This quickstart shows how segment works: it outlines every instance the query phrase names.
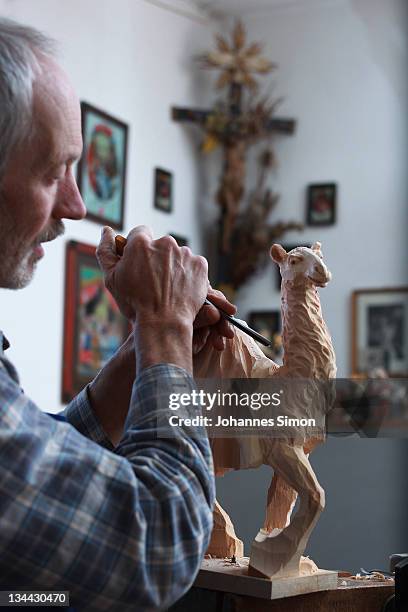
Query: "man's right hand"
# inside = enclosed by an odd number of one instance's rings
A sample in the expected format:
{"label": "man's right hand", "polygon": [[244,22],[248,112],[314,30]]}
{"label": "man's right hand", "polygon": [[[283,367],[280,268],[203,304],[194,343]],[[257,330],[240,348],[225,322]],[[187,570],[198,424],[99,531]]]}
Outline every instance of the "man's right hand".
{"label": "man's right hand", "polygon": [[182,366],[192,371],[192,342],[193,322],[207,295],[209,285],[207,261],[203,257],[193,255],[188,247],[179,247],[173,237],[166,236],[154,241],[150,230],[145,226],[138,226],[129,233],[122,258],[116,254],[114,231],[110,228],[104,228],[101,240],[97,250],[97,256],[105,278],[105,284],[116,300],[123,314],[136,324],[135,335],[138,369],[157,363],[167,362]]}

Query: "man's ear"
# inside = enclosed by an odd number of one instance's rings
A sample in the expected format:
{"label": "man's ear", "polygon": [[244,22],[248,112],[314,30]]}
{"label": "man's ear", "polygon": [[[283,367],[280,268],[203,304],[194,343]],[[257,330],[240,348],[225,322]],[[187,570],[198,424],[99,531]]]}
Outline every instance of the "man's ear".
{"label": "man's ear", "polygon": [[279,264],[284,262],[287,258],[287,253],[283,247],[279,244],[273,244],[270,250],[270,255],[273,261]]}

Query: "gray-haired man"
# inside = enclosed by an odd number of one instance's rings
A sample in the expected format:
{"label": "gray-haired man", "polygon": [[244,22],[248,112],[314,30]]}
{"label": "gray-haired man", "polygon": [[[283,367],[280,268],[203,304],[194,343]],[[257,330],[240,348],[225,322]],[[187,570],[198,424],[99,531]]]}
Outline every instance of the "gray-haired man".
{"label": "gray-haired man", "polygon": [[[17,372],[3,353],[8,343],[0,333],[0,589],[69,589],[73,603],[89,610],[147,610],[167,607],[190,586],[209,541],[214,494],[211,456],[205,432],[198,428],[176,427],[170,433],[165,425],[170,392],[192,391],[192,353],[209,341],[222,350],[224,336],[231,337],[232,332],[220,319],[216,308],[202,306],[207,293],[229,313],[235,308],[220,294],[209,289],[206,260],[179,246],[169,236],[154,241],[149,229],[141,225],[130,232],[122,259],[115,255],[113,231],[106,227],[97,252],[106,282],[123,312],[134,325],[134,333],[93,382],[65,410],[66,424],[43,413],[20,389]],[[73,175],[73,162],[80,157],[82,149],[79,102],[66,74],[53,58],[51,41],[35,30],[0,19],[0,287],[15,289],[27,286],[44,251],[41,244],[63,233],[63,218],[82,220],[86,210]],[[186,413],[193,413],[194,407],[186,407]]]}

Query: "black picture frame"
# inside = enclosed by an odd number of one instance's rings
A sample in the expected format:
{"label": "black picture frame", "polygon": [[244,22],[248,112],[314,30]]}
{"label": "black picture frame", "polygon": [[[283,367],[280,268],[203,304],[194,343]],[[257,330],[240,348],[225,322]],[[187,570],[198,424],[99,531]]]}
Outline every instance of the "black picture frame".
{"label": "black picture frame", "polygon": [[77,165],[77,178],[78,186],[87,210],[86,218],[102,225],[108,225],[117,230],[122,230],[124,226],[124,216],[126,192],[126,178],[127,156],[129,126],[125,122],[86,102],[81,101],[81,110],[83,146],[83,153]]}
{"label": "black picture frame", "polygon": [[379,367],[386,372],[387,376],[397,378],[408,378],[408,287],[356,289],[352,295],[352,375],[356,377],[367,376]]}
{"label": "black picture frame", "polygon": [[275,361],[281,359],[282,355],[281,328],[281,310],[265,310],[263,311],[251,311],[248,315],[248,325],[271,341],[271,345],[267,348],[258,342],[258,345],[267,356]]}
{"label": "black picture frame", "polygon": [[162,212],[171,213],[173,209],[173,173],[162,168],[155,168],[154,175],[154,207]]}
{"label": "black picture frame", "polygon": [[310,226],[329,226],[335,224],[336,220],[337,198],[337,187],[336,183],[323,183],[319,184],[312,184],[307,187],[307,206],[306,223]]}

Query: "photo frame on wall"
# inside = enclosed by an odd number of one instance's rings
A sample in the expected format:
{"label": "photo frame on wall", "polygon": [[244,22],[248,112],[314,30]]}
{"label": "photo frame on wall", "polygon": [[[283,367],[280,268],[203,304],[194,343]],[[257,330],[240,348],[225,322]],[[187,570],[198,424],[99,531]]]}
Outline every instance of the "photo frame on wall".
{"label": "photo frame on wall", "polygon": [[388,376],[403,378],[408,377],[408,287],[401,288],[365,289],[354,291],[352,295],[352,375],[357,376],[368,376],[378,368],[384,369]]}
{"label": "photo frame on wall", "polygon": [[87,218],[103,225],[109,225],[118,230],[123,230],[126,187],[127,148],[128,138],[128,125],[122,121],[95,107],[85,102],[81,102],[82,129],[83,139],[83,153],[77,167],[77,176],[78,186],[87,209]]}
{"label": "photo frame on wall", "polygon": [[336,220],[337,192],[337,185],[334,183],[327,183],[323,184],[312,184],[308,186],[307,193],[307,224],[311,226],[329,226],[334,224]]}
{"label": "photo frame on wall", "polygon": [[271,341],[271,346],[267,347],[259,343],[257,344],[267,356],[275,361],[279,361],[281,359],[283,351],[282,347],[281,330],[281,314],[280,310],[270,310],[266,311],[253,311],[248,314],[248,325]]}
{"label": "photo frame on wall", "polygon": [[170,172],[161,168],[155,168],[154,175],[154,207],[164,212],[171,213],[173,208],[173,174]]}
{"label": "photo frame on wall", "polygon": [[62,402],[68,402],[85,386],[91,381],[125,340],[131,331],[128,321],[122,316],[115,301],[104,285],[103,276],[96,259],[96,247],[71,240],[66,247],[65,283],[64,328],[62,381]]}

